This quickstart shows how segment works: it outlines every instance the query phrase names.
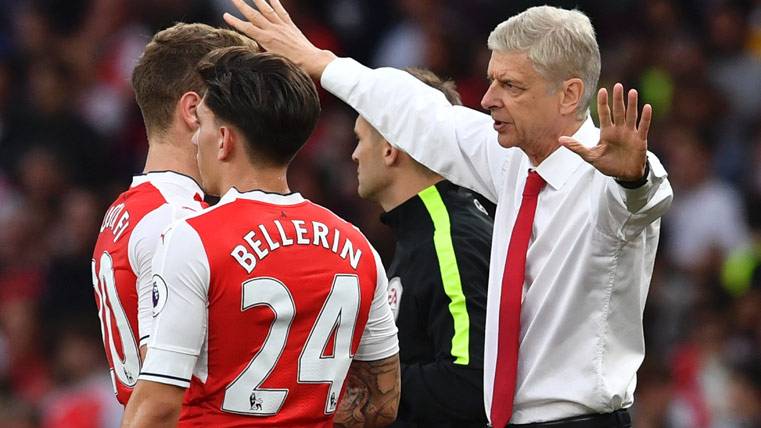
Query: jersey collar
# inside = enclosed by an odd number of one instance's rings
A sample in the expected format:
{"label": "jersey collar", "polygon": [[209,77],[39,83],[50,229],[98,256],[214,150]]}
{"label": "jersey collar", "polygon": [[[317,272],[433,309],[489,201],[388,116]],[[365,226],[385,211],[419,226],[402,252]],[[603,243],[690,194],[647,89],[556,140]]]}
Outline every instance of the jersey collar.
{"label": "jersey collar", "polygon": [[134,176],[130,188],[135,187],[147,182],[154,183],[167,183],[176,185],[193,193],[194,194],[198,194],[201,199],[204,197],[204,192],[198,183],[192,177],[173,171],[156,171]]}
{"label": "jersey collar", "polygon": [[291,193],[287,194],[271,193],[260,190],[254,190],[245,192],[241,192],[233,186],[220,200],[220,204],[231,202],[237,199],[246,199],[270,204],[277,205],[295,205],[305,201],[305,200],[300,193]]}

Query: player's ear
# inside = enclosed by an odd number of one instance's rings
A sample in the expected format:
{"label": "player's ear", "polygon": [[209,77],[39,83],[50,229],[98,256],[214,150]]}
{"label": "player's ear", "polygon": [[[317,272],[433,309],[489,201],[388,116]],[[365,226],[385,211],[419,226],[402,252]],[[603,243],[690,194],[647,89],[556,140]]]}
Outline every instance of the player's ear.
{"label": "player's ear", "polygon": [[201,97],[196,92],[190,91],[183,94],[180,99],[177,107],[179,111],[179,115],[183,124],[188,127],[191,131],[195,131],[198,127],[198,122],[196,112],[196,110],[201,101]]}
{"label": "player's ear", "polygon": [[218,128],[217,149],[217,159],[220,161],[224,161],[229,159],[237,142],[234,130],[227,126],[222,125]]}
{"label": "player's ear", "polygon": [[384,164],[388,167],[395,165],[399,160],[400,152],[399,150],[386,141],[385,140],[381,142],[382,146],[383,154]]}

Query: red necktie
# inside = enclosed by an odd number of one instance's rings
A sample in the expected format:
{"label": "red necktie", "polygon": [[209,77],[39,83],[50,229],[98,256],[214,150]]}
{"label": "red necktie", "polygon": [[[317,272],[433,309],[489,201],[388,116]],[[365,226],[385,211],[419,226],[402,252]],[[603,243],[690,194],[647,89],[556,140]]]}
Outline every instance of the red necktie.
{"label": "red necktie", "polygon": [[508,423],[512,415],[515,390],[520,334],[520,318],[522,294],[525,276],[526,256],[539,194],[546,183],[535,171],[529,171],[520,208],[513,229],[508,248],[505,269],[503,276],[499,315],[498,346],[491,411],[491,421],[494,428],[504,428]]}

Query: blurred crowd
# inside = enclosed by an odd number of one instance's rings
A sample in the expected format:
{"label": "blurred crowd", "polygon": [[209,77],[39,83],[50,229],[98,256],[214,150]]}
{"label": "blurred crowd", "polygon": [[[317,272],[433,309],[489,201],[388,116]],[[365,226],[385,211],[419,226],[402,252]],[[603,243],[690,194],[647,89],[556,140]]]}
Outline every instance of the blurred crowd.
{"label": "blurred crowd", "polygon": [[[530,1],[473,0],[283,0],[294,20],[315,44],[374,66],[423,66],[456,81],[465,104],[477,109],[487,85],[485,73],[489,52],[484,41],[498,22],[539,2],[586,11],[596,28],[603,58],[601,86],[611,87],[616,80],[640,90],[644,102],[652,103],[656,115],[649,144],[668,169],[675,193],[674,206],[663,221],[661,242],[645,315],[647,356],[639,373],[634,415],[636,428],[761,427],[761,1],[704,0]],[[117,427],[121,411],[112,396],[92,290],[91,252],[105,208],[141,169],[147,147],[140,114],[128,85],[132,67],[151,34],[178,21],[220,24],[222,11],[232,11],[228,0],[0,0],[0,427]],[[356,169],[352,162],[354,113],[334,97],[322,92],[323,114],[316,131],[291,170],[290,187],[357,224],[389,261],[393,244],[388,230],[378,221],[379,208],[356,197]]]}

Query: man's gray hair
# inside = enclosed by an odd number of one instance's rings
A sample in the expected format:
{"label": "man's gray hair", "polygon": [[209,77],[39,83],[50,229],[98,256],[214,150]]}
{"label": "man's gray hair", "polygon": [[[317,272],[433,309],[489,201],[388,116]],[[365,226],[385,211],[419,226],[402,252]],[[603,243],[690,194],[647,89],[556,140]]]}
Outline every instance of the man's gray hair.
{"label": "man's gray hair", "polygon": [[491,51],[511,52],[518,51],[527,53],[536,71],[547,80],[557,85],[568,78],[580,78],[584,83],[584,89],[577,114],[580,119],[586,117],[589,105],[596,92],[601,66],[600,54],[593,27],[589,19],[584,13],[577,10],[567,10],[549,6],[539,6],[530,8],[519,14],[512,17],[498,25],[491,33],[488,39],[488,46]]}

